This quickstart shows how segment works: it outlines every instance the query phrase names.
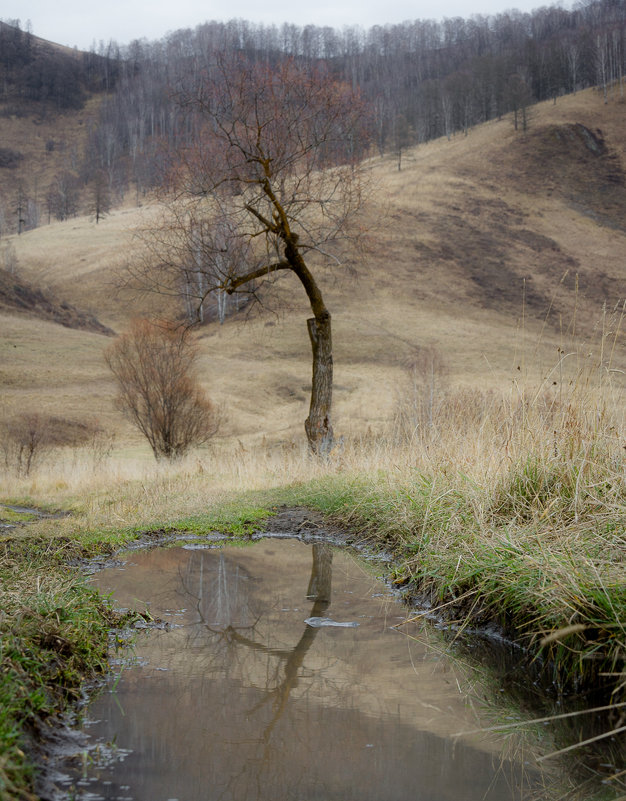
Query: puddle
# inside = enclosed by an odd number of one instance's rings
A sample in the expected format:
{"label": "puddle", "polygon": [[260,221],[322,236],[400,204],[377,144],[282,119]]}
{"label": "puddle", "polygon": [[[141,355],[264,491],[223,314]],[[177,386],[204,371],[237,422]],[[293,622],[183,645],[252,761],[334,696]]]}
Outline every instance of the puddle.
{"label": "puddle", "polygon": [[34,508],[15,505],[4,504],[0,504],[0,529],[13,529],[44,518],[50,518],[57,519],[62,517],[69,516],[69,512],[46,512],[42,510]]}
{"label": "puddle", "polygon": [[89,706],[85,728],[91,744],[72,780],[72,798],[148,801],[462,801],[526,801],[543,797],[539,776],[511,742],[487,735],[453,736],[481,725],[462,688],[462,676],[444,654],[427,643],[427,632],[412,628],[410,636],[391,627],[405,617],[404,608],[366,568],[349,554],[325,544],[306,545],[296,540],[265,540],[249,547],[199,550],[178,548],[131,553],[127,563],[101,571],[92,580],[105,593],[112,593],[118,606],[148,609],[153,616],[170,622],[169,627],[139,632],[132,655]]}

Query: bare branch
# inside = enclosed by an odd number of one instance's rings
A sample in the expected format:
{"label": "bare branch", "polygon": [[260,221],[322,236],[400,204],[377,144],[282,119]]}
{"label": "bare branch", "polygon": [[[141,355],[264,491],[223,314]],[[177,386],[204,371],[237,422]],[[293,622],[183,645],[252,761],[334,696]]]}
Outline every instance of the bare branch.
{"label": "bare branch", "polygon": [[287,261],[264,266],[243,276],[229,279],[228,284],[224,287],[227,294],[232,294],[237,288],[250,282],[256,279],[264,277],[274,272],[281,270],[291,270],[292,266]]}

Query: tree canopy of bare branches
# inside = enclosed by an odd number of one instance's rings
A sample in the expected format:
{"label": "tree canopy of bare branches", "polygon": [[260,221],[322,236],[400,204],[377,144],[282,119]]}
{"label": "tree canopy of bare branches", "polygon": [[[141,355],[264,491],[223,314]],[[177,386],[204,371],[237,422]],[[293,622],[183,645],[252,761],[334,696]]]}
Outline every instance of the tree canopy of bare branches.
{"label": "tree canopy of bare branches", "polygon": [[178,100],[193,134],[188,145],[177,149],[168,184],[169,222],[153,232],[150,245],[158,264],[143,276],[152,287],[165,292],[181,291],[187,302],[194,297],[199,311],[210,294],[259,293],[264,283],[289,272],[298,279],[306,293],[313,315],[307,322],[313,357],[312,396],[305,430],[312,453],[326,455],[334,444],[331,417],[333,371],[331,317],[310,262],[340,264],[347,244],[359,238],[358,218],[364,198],[362,159],[368,148],[366,107],[348,85],[335,81],[325,70],[305,69],[288,60],[273,67],[232,57],[217,59],[206,74],[179,93]]}

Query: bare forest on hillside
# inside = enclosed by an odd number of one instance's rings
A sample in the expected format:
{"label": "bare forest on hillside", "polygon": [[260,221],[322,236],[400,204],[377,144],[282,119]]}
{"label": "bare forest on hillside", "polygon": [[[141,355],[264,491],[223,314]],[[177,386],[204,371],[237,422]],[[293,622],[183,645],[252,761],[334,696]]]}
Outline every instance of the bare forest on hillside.
{"label": "bare forest on hillside", "polygon": [[[493,16],[414,21],[365,29],[353,25],[340,31],[327,27],[255,24],[240,20],[204,23],[193,29],[179,30],[156,42],[135,41],[125,45],[104,41],[90,52],[70,51],[37,38],[13,19],[0,24],[0,114],[6,119],[32,118],[42,128],[57,115],[78,114],[79,136],[45,136],[34,153],[25,145],[0,147],[0,235],[32,229],[53,219],[62,220],[87,212],[97,221],[132,190],[138,200],[162,181],[166,151],[188,144],[194,133],[173,100],[182,82],[201,82],[211,70],[218,54],[241,54],[250,62],[272,66],[289,57],[305,68],[324,65],[334,79],[350,84],[372,108],[375,132],[373,148],[381,154],[394,154],[400,169],[405,148],[439,137],[467,133],[472,126],[511,113],[515,126],[525,131],[531,123],[531,104],[596,85],[607,100],[611,94],[622,96],[626,55],[626,4],[622,1],[595,0],[567,10],[553,5],[528,13],[511,11]],[[49,166],[43,173],[34,166],[44,160]]]}

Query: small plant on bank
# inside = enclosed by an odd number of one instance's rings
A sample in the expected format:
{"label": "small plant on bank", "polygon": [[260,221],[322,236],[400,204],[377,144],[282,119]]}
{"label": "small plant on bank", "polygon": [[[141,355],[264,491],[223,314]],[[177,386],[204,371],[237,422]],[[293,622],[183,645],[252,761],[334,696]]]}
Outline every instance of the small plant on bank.
{"label": "small plant on bank", "polygon": [[25,411],[0,421],[0,459],[5,469],[19,478],[27,478],[54,452],[53,458],[58,462],[64,449],[73,448],[75,453],[81,449],[86,450],[91,456],[94,466],[99,465],[110,456],[114,439],[114,435],[102,427],[96,419],[74,419],[45,414],[33,411]]}
{"label": "small plant on bank", "polygon": [[219,414],[194,377],[193,370],[197,355],[197,349],[188,329],[166,323],[158,323],[143,319],[134,321],[127,332],[117,338],[105,352],[105,359],[115,378],[119,389],[118,404],[130,420],[148,440],[156,459],[175,459],[185,454],[191,447],[203,444],[216,434],[219,427]]}

